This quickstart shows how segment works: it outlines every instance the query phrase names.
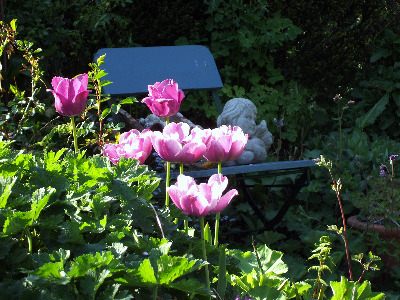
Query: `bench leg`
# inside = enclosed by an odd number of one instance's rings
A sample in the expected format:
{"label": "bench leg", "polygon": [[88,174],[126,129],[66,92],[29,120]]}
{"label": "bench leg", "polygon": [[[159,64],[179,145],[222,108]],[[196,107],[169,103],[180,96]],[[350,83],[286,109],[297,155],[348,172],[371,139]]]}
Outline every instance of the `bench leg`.
{"label": "bench leg", "polygon": [[259,219],[263,222],[264,226],[260,228],[255,229],[229,233],[228,234],[244,233],[257,231],[260,232],[271,230],[281,221],[288,210],[290,206],[295,200],[301,188],[305,186],[309,176],[308,174],[309,170],[307,169],[303,171],[300,177],[296,180],[294,184],[288,185],[282,185],[285,186],[290,187],[291,191],[286,200],[276,215],[269,221],[267,219],[256,202],[253,198],[247,187],[245,183],[245,177],[237,175],[237,179],[241,190],[244,194],[247,201]]}

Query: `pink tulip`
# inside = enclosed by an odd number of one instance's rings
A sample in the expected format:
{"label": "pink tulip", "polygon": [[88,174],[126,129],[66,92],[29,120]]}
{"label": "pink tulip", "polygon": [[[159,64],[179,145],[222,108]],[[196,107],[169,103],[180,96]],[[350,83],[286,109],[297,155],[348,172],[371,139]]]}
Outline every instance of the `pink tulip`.
{"label": "pink tulip", "polygon": [[237,126],[232,127],[230,126],[223,125],[219,127],[212,130],[211,137],[208,142],[207,147],[206,153],[203,155],[206,159],[212,162],[217,162],[232,161],[237,159],[242,153],[246,146],[248,139],[248,135],[243,133],[242,129]]}
{"label": "pink tulip", "polygon": [[152,134],[152,143],[155,150],[162,159],[169,162],[188,164],[196,162],[202,158],[206,150],[206,146],[203,141],[205,133],[203,134],[196,130],[191,134],[190,131],[190,126],[186,123],[181,122],[177,123],[171,123],[165,126],[162,133],[157,131]]}
{"label": "pink tulip", "polygon": [[202,183],[198,186],[192,177],[183,175],[178,176],[176,184],[169,187],[167,191],[170,197],[177,207],[186,214],[196,216],[203,216],[220,212],[229,204],[234,196],[238,195],[238,191],[235,189],[230,190],[222,196],[222,194],[227,187],[229,179],[221,174],[214,174],[209,179],[207,184]]}
{"label": "pink tulip", "polygon": [[150,154],[152,150],[151,137],[152,132],[148,129],[144,129],[142,133],[135,129],[133,129],[120,135],[119,144],[106,144],[103,150],[103,154],[108,157],[115,166],[121,158],[121,157],[138,159],[140,164],[143,164]]}
{"label": "pink tulip", "polygon": [[182,90],[178,88],[178,84],[171,79],[168,79],[161,82],[157,82],[153,85],[148,85],[149,96],[141,101],[146,104],[152,112],[154,114],[160,117],[168,117],[177,114],[180,108],[181,102],[185,96]]}
{"label": "pink tulip", "polygon": [[55,99],[55,106],[58,113],[64,116],[73,116],[81,114],[84,110],[86,105],[86,101],[90,90],[87,90],[88,80],[88,74],[83,74],[71,79],[59,77],[53,77],[51,85],[52,83],[53,90],[47,89],[48,92],[52,92]]}
{"label": "pink tulip", "polygon": [[103,155],[108,156],[111,162],[115,165],[118,163],[122,156],[123,158],[125,154],[125,152],[122,145],[118,144],[114,144],[108,143],[107,145],[106,143],[103,149]]}

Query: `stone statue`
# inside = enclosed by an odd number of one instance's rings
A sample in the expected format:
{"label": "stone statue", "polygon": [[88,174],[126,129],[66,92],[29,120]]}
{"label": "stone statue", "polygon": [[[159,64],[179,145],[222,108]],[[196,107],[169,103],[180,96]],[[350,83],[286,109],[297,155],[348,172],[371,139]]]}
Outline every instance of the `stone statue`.
{"label": "stone statue", "polygon": [[235,98],[228,101],[225,105],[223,111],[216,121],[218,126],[224,125],[239,126],[243,131],[249,135],[249,139],[245,149],[241,156],[236,161],[229,163],[229,165],[259,163],[264,162],[267,156],[267,150],[269,150],[273,142],[273,138],[271,133],[268,130],[265,120],[264,120],[258,125],[256,125],[257,108],[253,102],[247,99],[241,98]]}

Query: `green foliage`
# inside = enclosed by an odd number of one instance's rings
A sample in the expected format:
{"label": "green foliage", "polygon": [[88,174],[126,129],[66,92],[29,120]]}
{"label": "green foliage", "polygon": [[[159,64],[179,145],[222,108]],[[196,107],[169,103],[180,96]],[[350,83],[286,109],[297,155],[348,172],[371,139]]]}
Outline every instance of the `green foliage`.
{"label": "green foliage", "polygon": [[[87,136],[90,132],[95,137],[91,139],[90,144],[97,144],[102,147],[104,144],[107,137],[113,130],[117,131],[124,127],[123,123],[114,124],[114,122],[111,118],[108,123],[105,122],[107,117],[110,113],[117,115],[123,103],[132,103],[137,100],[130,98],[122,100],[118,103],[112,103],[111,106],[102,110],[102,103],[105,102],[110,101],[110,97],[103,98],[102,89],[103,87],[112,83],[111,81],[101,79],[108,74],[99,67],[104,64],[105,55],[101,55],[97,60],[96,63],[88,63],[91,70],[88,74],[90,81],[92,85],[88,87],[94,89],[96,97],[96,99],[92,99],[84,112],[82,117],[84,121],[80,126],[79,135]],[[89,111],[94,108],[97,112],[98,125],[91,119],[93,119]]]}
{"label": "green foliage", "polygon": [[[231,98],[242,97],[250,99],[257,107],[259,120],[267,119],[269,129],[274,136],[279,136],[280,127],[273,123],[272,119],[283,120],[285,125],[280,138],[285,143],[292,143],[296,142],[300,145],[293,146],[291,150],[284,153],[285,157],[291,156],[298,157],[303,154],[299,150],[313,124],[310,120],[314,110],[313,106],[312,93],[298,85],[296,81],[286,77],[277,65],[275,60],[276,54],[286,43],[295,39],[302,31],[287,18],[281,17],[279,13],[270,12],[266,1],[262,0],[252,1],[250,3],[237,0],[228,2],[224,1],[205,1],[208,7],[206,29],[210,36],[207,42],[216,60],[224,85],[222,92],[223,102]],[[182,111],[190,113],[190,110],[194,107],[204,112],[206,116],[214,119],[218,116],[212,99],[203,94],[191,95],[182,102]],[[192,43],[197,44],[199,40],[186,40],[180,39],[177,44]],[[305,128],[299,132],[298,128]]]}
{"label": "green foliage", "polygon": [[[140,1],[124,0],[98,0],[94,6],[92,0],[62,1],[38,1],[8,0],[5,4],[5,20],[18,19],[20,33],[26,39],[34,42],[45,50],[43,68],[50,77],[62,74],[66,77],[71,78],[77,74],[85,72],[87,65],[93,60],[93,56],[100,48],[109,47],[125,47],[141,45],[145,46],[164,45],[170,45],[181,36],[194,36],[204,31],[202,20],[204,5],[201,1],[191,1],[181,0],[170,3],[153,0]],[[152,20],[150,25],[147,20]]]}
{"label": "green foliage", "polygon": [[[123,160],[115,167],[99,156],[84,157],[101,149],[89,147],[85,155],[76,155],[66,150],[56,151],[71,142],[69,124],[58,125],[47,97],[32,92],[32,82],[39,86],[30,63],[42,56],[39,72],[46,70],[46,78],[37,72],[46,83],[54,74],[69,78],[86,71],[94,53],[101,47],[151,46],[194,43],[207,45],[215,56],[225,86],[221,93],[222,98],[247,97],[257,105],[259,119],[266,119],[275,138],[277,158],[316,158],[323,154],[333,162],[333,171],[340,176],[345,213],[358,212],[366,183],[364,170],[371,170],[374,176],[389,154],[396,154],[399,144],[385,137],[397,137],[396,117],[399,98],[398,73],[398,12],[395,1],[325,1],[323,11],[315,1],[292,2],[278,1],[176,1],[172,2],[116,0],[87,1],[32,1],[10,0],[5,3],[7,31],[2,31],[2,53],[8,55],[17,27],[22,41],[15,44],[22,52],[12,54],[2,69],[2,87],[8,89],[8,98],[0,103],[2,139],[15,139],[13,132],[23,133],[13,144],[0,142],[0,275],[0,298],[71,299],[81,298],[118,299],[149,299],[158,288],[163,299],[205,296],[203,270],[196,270],[205,264],[198,252],[199,240],[178,232],[170,217],[187,218],[174,209],[160,208],[151,197],[160,180],[154,174],[133,161]],[[238,294],[262,298],[311,298],[313,290],[307,283],[293,281],[305,279],[309,263],[302,260],[325,232],[326,224],[337,222],[335,194],[328,188],[330,180],[325,169],[313,168],[311,184],[301,191],[297,208],[289,211],[277,230],[256,235],[256,240],[275,245],[292,256],[282,261],[282,253],[263,248],[250,252],[241,244],[242,250],[233,250],[209,247],[208,262],[215,277],[212,284],[223,297],[231,300]],[[112,134],[113,124],[108,120],[127,100],[106,107],[107,96],[96,88],[98,99],[89,98],[89,107],[84,119],[78,121],[81,146],[101,144],[102,133]],[[209,93],[188,93],[181,110],[193,121],[203,125],[204,115],[208,127],[215,126],[216,110]],[[341,274],[343,251],[331,251],[336,266],[324,279],[339,296],[349,297],[346,288],[355,291],[360,299],[370,291],[370,283],[332,282]],[[337,115],[331,97],[339,92],[360,99],[343,119],[343,132],[337,133],[329,114]],[[278,205],[269,199],[271,194],[284,195],[282,190],[267,194],[257,182],[253,188],[268,205],[267,216],[273,215]],[[93,88],[105,85],[100,61],[91,64]],[[236,207],[245,221],[240,226],[258,227],[244,203]],[[44,148],[44,154],[33,154],[10,150],[31,146]],[[162,240],[151,202],[156,207],[166,238]],[[360,248],[360,237],[349,241]],[[35,54],[33,44],[26,40],[45,50]],[[284,120],[284,126],[278,126],[274,120]],[[22,62],[28,67],[20,73]],[[98,120],[105,121],[100,131]],[[351,130],[355,120],[358,130]],[[357,155],[361,163],[352,161]]]}
{"label": "green foliage", "polygon": [[[390,155],[398,153],[399,143],[386,137],[377,137],[369,138],[367,133],[357,130],[346,130],[342,134],[342,153],[339,152],[339,133],[334,132],[324,138],[318,137],[309,140],[307,148],[314,149],[306,151],[305,157],[313,159],[323,154],[326,160],[332,161],[332,170],[333,174],[340,174],[340,179],[342,184],[341,197],[344,202],[344,208],[346,212],[350,212],[356,208],[366,208],[367,205],[365,195],[367,180],[369,176],[379,178],[380,165],[388,161]],[[328,173],[315,170],[315,180],[303,190],[307,193],[321,193],[323,198],[328,198],[328,193],[333,197],[333,192],[328,189],[321,189],[321,186],[327,184],[330,180]]]}
{"label": "green foliage", "polygon": [[384,299],[385,295],[383,293],[371,292],[371,283],[365,280],[363,283],[348,281],[345,277],[341,277],[341,282],[331,281],[330,285],[334,293],[332,300],[343,299],[369,299],[373,300]]}
{"label": "green foliage", "polygon": [[400,103],[400,87],[399,83],[400,75],[400,66],[399,62],[400,52],[396,45],[400,44],[400,33],[386,28],[377,38],[377,44],[370,58],[371,68],[368,78],[360,82],[360,87],[354,90],[353,95],[361,100],[358,106],[362,111],[367,111],[366,116],[360,115],[356,121],[356,125],[360,128],[375,124],[375,127],[368,126],[368,131],[378,134],[384,133],[392,137],[400,136],[400,132],[397,128],[396,118],[400,115],[399,107]]}
{"label": "green foliage", "polygon": [[[208,244],[208,261],[202,261],[199,249],[201,241],[178,230],[168,209],[157,208],[158,221],[151,206],[158,206],[152,199],[152,193],[158,186],[160,179],[145,166],[140,166],[137,160],[123,159],[114,167],[107,158],[98,156],[86,157],[84,153],[75,153],[66,149],[36,153],[12,150],[10,142],[0,142],[0,240],[0,274],[2,278],[0,293],[0,298],[8,298],[12,295],[22,298],[93,299],[148,299],[152,295],[184,297],[188,295],[202,297],[210,295],[210,291],[205,288],[203,268],[207,263],[215,276],[215,285],[221,296],[232,297],[238,293],[247,293],[261,300],[265,294],[293,298],[296,292],[300,294],[307,292],[308,286],[302,283],[291,284],[282,276],[288,269],[282,259],[282,253],[261,245],[254,253],[238,250],[228,250],[225,245],[217,247]],[[162,226],[166,237],[161,238],[158,226]],[[181,217],[176,211],[172,214]]]}
{"label": "green foliage", "polygon": [[291,2],[276,0],[271,0],[268,5],[272,11],[279,11],[283,16],[291,19],[294,24],[302,28],[303,32],[294,42],[286,45],[289,51],[294,46],[296,54],[288,59],[287,55],[281,55],[278,62],[290,75],[294,74],[299,79],[300,83],[308,88],[316,88],[318,105],[326,107],[333,96],[338,93],[348,97],[353,87],[357,86],[359,82],[367,77],[370,71],[370,57],[379,47],[379,36],[386,29],[390,29],[399,33],[397,25],[400,15],[397,2],[393,0],[383,2],[371,1],[354,1],[350,2],[338,0],[332,1],[313,1]]}
{"label": "green foliage", "polygon": [[[135,229],[153,234],[155,221],[154,214],[148,203],[152,193],[157,187],[160,180],[144,166],[139,166],[137,160],[122,160],[116,168],[112,169],[108,159],[100,157],[85,158],[83,154],[75,154],[65,149],[55,152],[46,152],[42,155],[34,155],[8,149],[10,143],[1,142],[1,207],[0,216],[2,244],[8,247],[1,247],[2,297],[7,298],[7,289],[16,284],[21,286],[28,281],[30,288],[20,291],[21,295],[37,295],[38,291],[43,296],[66,294],[62,298],[74,297],[79,294],[92,298],[108,291],[112,286],[122,270],[132,269],[135,264],[139,265],[143,259],[139,256],[127,256],[128,245],[132,243]],[[161,258],[164,266],[172,263],[177,265],[175,279],[189,272],[184,267],[184,258],[175,257]],[[191,259],[191,266],[201,267],[197,260]],[[22,279],[14,283],[13,277]],[[186,270],[178,272],[179,268]],[[26,278],[23,273],[29,274]],[[20,267],[24,268],[22,274]]]}
{"label": "green foliage", "polygon": [[[369,251],[366,257],[362,252],[361,254],[355,255],[352,256],[352,260],[359,262],[362,265],[363,269],[363,270],[368,271],[368,270],[377,271],[379,270],[379,268],[376,263],[377,262],[381,260],[381,258],[375,255],[370,251]],[[365,257],[365,261],[364,259]]]}
{"label": "green foliage", "polygon": [[[39,83],[42,81],[43,73],[39,66],[40,56],[42,50],[39,48],[35,49],[32,42],[16,39],[17,33],[17,27],[15,19],[8,24],[0,22],[0,55],[4,54],[4,60],[6,71],[8,61],[16,61],[15,69],[6,74],[2,73],[0,76],[0,94],[1,98],[0,107],[1,116],[0,120],[1,138],[6,139],[14,140],[26,147],[29,145],[28,141],[36,137],[41,127],[41,120],[46,108],[45,103],[38,101],[38,96],[41,89]],[[17,77],[24,76],[23,80],[16,82]],[[0,69],[4,68],[0,63]]]}
{"label": "green foliage", "polygon": [[242,271],[242,276],[232,275],[228,278],[232,285],[236,286],[239,288],[241,295],[247,293],[256,299],[284,299],[293,298],[297,295],[304,295],[311,286],[305,283],[301,282],[290,284],[287,279],[280,276],[278,276],[287,272],[287,265],[281,260],[282,256],[281,252],[275,251],[270,249],[266,246],[261,246],[253,252],[242,252],[238,250],[232,250],[228,251],[228,255],[233,257],[238,260],[237,266]]}
{"label": "green foliage", "polygon": [[267,2],[263,0],[259,0],[249,3],[243,3],[243,1],[232,1],[228,3],[224,1],[208,1],[208,14],[212,17],[208,19],[206,27],[211,34],[211,50],[216,59],[217,63],[221,65],[220,69],[223,79],[224,84],[231,86],[237,85],[249,89],[251,86],[259,84],[274,84],[284,79],[280,70],[275,67],[273,56],[269,54],[284,43],[295,38],[301,31],[298,27],[294,26],[290,20],[269,12]]}

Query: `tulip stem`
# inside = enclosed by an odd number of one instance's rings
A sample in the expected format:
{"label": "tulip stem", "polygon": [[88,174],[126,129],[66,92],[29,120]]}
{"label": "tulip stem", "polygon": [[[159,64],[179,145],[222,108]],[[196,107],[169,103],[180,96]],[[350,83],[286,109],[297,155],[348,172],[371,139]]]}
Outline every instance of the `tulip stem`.
{"label": "tulip stem", "polygon": [[156,300],[157,298],[158,289],[158,285],[156,285],[155,287],[154,285],[153,292],[153,300]]}
{"label": "tulip stem", "polygon": [[74,141],[74,145],[75,153],[79,152],[78,151],[77,138],[76,128],[74,118],[74,116],[71,116],[71,121],[73,132]]}
{"label": "tulip stem", "polygon": [[166,171],[166,193],[165,206],[168,207],[169,205],[169,197],[168,190],[170,179],[170,162],[167,162]]}
{"label": "tulip stem", "polygon": [[[219,230],[220,216],[220,212],[218,212],[217,214],[216,212],[215,228],[214,245],[214,246],[218,246],[218,240]],[[221,174],[222,166],[221,162],[218,162],[218,174]]]}
{"label": "tulip stem", "polygon": [[[170,162],[167,161],[166,170],[166,193],[165,206],[168,207],[169,205],[169,197],[168,190],[170,179]],[[170,124],[169,123],[169,117],[165,117],[166,125]]]}
{"label": "tulip stem", "polygon": [[[202,245],[203,259],[206,263],[207,262],[206,245],[204,234],[205,227],[204,224],[204,216],[201,216],[200,219],[200,225],[201,235]],[[207,287],[210,291],[210,282],[208,265],[207,263],[205,266],[206,281]]]}
{"label": "tulip stem", "polygon": [[33,250],[32,243],[32,238],[29,227],[24,231],[26,231],[26,235],[28,243],[28,250],[30,255],[32,255],[32,248]]}
{"label": "tulip stem", "polygon": [[[189,229],[188,231],[189,224],[188,226],[188,220],[184,220],[184,229],[186,234],[188,234]],[[183,163],[180,163],[179,168],[180,166],[180,174],[183,174]]]}
{"label": "tulip stem", "polygon": [[220,212],[218,212],[217,214],[216,212],[215,228],[214,245],[214,246],[218,246],[218,238],[219,228],[220,216]]}

